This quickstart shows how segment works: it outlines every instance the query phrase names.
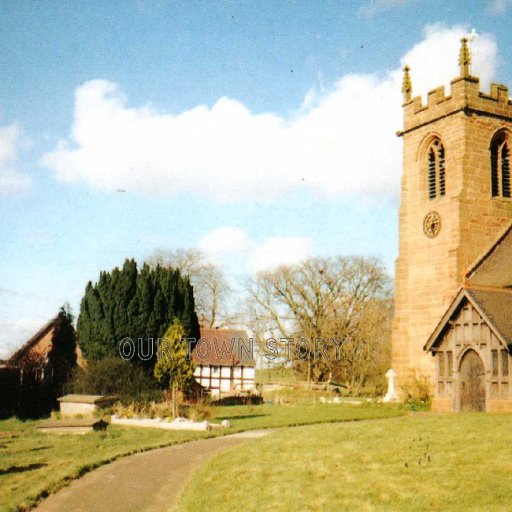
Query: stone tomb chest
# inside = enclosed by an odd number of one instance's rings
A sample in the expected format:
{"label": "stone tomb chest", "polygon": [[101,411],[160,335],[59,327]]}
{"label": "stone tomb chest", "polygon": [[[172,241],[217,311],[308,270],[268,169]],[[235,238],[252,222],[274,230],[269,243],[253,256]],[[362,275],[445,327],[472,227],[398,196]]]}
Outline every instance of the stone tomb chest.
{"label": "stone tomb chest", "polygon": [[37,431],[42,433],[61,434],[84,434],[95,431],[105,430],[108,425],[105,421],[97,419],[68,419],[66,420],[50,420],[42,422],[36,426]]}
{"label": "stone tomb chest", "polygon": [[81,395],[71,394],[58,398],[60,407],[61,417],[74,417],[78,415],[89,416],[93,415],[95,411],[109,406],[118,401],[118,396],[90,395]]}

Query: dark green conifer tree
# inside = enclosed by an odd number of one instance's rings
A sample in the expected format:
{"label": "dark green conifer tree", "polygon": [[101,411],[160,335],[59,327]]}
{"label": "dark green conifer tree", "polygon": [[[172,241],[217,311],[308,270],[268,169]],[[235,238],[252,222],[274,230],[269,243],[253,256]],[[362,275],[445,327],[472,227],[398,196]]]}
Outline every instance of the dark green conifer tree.
{"label": "dark green conifer tree", "polygon": [[[119,342],[129,336],[137,346],[139,337],[144,340],[162,338],[168,328],[175,320],[179,320],[185,329],[186,337],[199,338],[199,325],[194,304],[193,290],[188,277],[182,277],[178,270],[158,266],[152,270],[146,263],[139,271],[136,262],[132,259],[127,259],[121,269],[116,268],[111,272],[101,272],[97,283],[88,282],[81,304],[77,327],[78,341],[86,359],[99,359],[119,356]],[[152,370],[155,358],[144,364]]]}

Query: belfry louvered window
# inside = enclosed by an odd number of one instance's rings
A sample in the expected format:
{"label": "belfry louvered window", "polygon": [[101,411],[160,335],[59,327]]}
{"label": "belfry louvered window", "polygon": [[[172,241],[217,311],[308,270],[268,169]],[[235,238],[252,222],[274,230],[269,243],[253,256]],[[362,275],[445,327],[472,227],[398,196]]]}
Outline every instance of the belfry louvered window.
{"label": "belfry louvered window", "polygon": [[498,197],[511,198],[510,159],[510,146],[508,141],[504,132],[500,132],[497,136],[495,136],[491,145],[491,189],[492,197]]}
{"label": "belfry louvered window", "polygon": [[430,145],[427,152],[428,158],[428,194],[430,199],[433,199],[439,196],[444,196],[446,191],[445,178],[445,155],[444,148],[439,139],[435,139]]}

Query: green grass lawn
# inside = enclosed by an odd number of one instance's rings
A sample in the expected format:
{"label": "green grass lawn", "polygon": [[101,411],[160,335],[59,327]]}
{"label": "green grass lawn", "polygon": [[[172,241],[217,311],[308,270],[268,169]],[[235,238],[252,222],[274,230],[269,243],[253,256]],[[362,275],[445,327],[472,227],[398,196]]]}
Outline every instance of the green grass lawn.
{"label": "green grass lawn", "polygon": [[457,511],[500,512],[512,509],[512,415],[475,414],[433,415],[425,412],[411,416],[373,421],[315,425],[279,431],[218,455],[198,471],[182,496],[179,511],[273,511],[347,511],[382,512]]}
{"label": "green grass lawn", "polygon": [[281,406],[268,404],[260,406],[223,407],[213,408],[215,420],[230,419],[233,429],[210,432],[173,432],[155,429],[111,426],[104,432],[95,432],[80,436],[41,434],[35,430],[36,421],[23,422],[13,419],[0,421],[0,511],[4,511],[30,508],[39,498],[57,490],[70,480],[97,466],[126,454],[201,438],[230,433],[241,430],[313,423],[384,417],[400,414],[400,409],[378,406],[323,405],[297,405]]}
{"label": "green grass lawn", "polygon": [[349,404],[322,404],[310,402],[309,404],[302,404],[278,405],[266,404],[258,406],[236,406],[219,408],[216,414],[219,419],[228,419],[234,427],[244,429],[272,428],[276,427],[305,425],[315,423],[323,423],[382,418],[404,414],[403,410],[395,406],[387,406],[369,403],[356,406]]}
{"label": "green grass lawn", "polygon": [[122,455],[138,451],[204,437],[206,433],[172,432],[154,429],[131,428],[111,426],[104,432],[95,432],[83,435],[59,435],[38,433],[35,429],[36,422],[23,422],[12,419],[0,422],[0,511],[25,510],[34,504],[36,500],[62,487],[66,482],[107,461],[112,460]]}

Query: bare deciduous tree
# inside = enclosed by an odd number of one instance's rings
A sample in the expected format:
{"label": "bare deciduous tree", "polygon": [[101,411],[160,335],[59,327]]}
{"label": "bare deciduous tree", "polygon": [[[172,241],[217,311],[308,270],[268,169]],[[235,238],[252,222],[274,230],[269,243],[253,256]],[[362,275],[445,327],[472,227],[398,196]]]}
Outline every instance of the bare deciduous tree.
{"label": "bare deciduous tree", "polygon": [[356,324],[349,334],[345,337],[341,353],[341,358],[333,368],[333,378],[345,383],[356,395],[367,379],[371,377],[373,383],[379,387],[380,393],[385,391],[385,381],[384,374],[389,367],[390,357],[390,342],[392,311],[392,299],[375,298],[369,300],[361,310]]}
{"label": "bare deciduous tree", "polygon": [[294,368],[307,374],[307,380],[326,381],[333,377],[342,378],[347,384],[360,386],[369,369],[370,356],[373,352],[373,337],[376,333],[370,328],[379,316],[375,312],[384,310],[375,306],[390,296],[390,281],[378,259],[337,257],[333,258],[313,258],[293,266],[283,266],[275,270],[260,273],[248,281],[247,288],[254,313],[254,319],[260,331],[275,337],[302,337],[312,340],[316,338],[344,340],[347,347],[345,355],[345,345],[341,353],[342,361],[336,361],[332,353],[329,359],[315,358],[313,351],[306,360],[294,362]]}

